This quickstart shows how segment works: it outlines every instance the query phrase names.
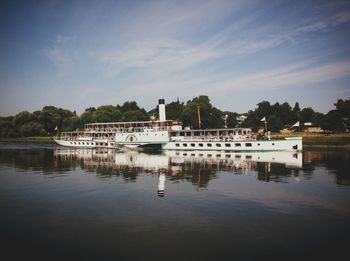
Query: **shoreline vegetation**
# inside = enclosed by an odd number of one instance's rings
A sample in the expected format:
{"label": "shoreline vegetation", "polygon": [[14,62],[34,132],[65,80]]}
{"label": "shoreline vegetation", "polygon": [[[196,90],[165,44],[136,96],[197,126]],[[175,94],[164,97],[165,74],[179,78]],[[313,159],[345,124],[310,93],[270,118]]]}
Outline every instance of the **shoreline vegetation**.
{"label": "shoreline vegetation", "polygon": [[[310,133],[298,132],[294,132],[289,134],[271,133],[271,139],[279,139],[287,137],[299,136],[303,137],[303,146],[307,148],[307,147],[318,148],[316,147],[325,148],[330,148],[334,147],[345,148],[350,148],[350,133],[336,133],[330,134]],[[26,137],[4,138],[0,138],[0,142],[5,142],[26,143],[49,143],[54,144],[53,136],[34,136],[32,137]]]}
{"label": "shoreline vegetation", "polygon": [[[339,99],[334,103],[335,109],[331,110],[326,114],[315,111],[310,107],[301,108],[297,101],[293,107],[286,102],[271,104],[267,101],[259,102],[254,109],[242,114],[236,112],[224,111],[214,106],[207,95],[201,95],[185,102],[174,101],[165,105],[167,118],[182,123],[182,126],[192,129],[251,128],[253,132],[271,131],[271,138],[276,139],[293,136],[302,136],[304,147],[350,147],[350,99],[345,100]],[[158,106],[148,111],[141,107],[134,101],[128,101],[120,105],[102,105],[98,107],[89,107],[80,115],[73,111],[52,106],[45,106],[40,110],[32,112],[23,111],[13,116],[0,117],[0,142],[21,142],[54,143],[53,136],[63,131],[80,131],[84,129],[84,125],[88,123],[149,121],[159,119]]]}
{"label": "shoreline vegetation", "polygon": [[312,133],[298,132],[294,132],[289,134],[273,133],[271,134],[271,138],[274,139],[278,139],[288,137],[299,136],[303,137],[303,147],[307,148],[308,147],[316,148],[318,147],[323,148],[342,147],[346,148],[350,148],[350,133],[334,133],[330,134],[322,133]]}

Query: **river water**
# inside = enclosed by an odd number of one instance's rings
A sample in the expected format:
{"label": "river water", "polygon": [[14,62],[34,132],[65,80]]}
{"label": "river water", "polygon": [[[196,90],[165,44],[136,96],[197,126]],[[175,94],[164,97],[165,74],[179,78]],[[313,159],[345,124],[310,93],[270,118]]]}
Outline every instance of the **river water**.
{"label": "river water", "polygon": [[248,260],[267,259],[302,260],[306,258],[333,259],[346,255],[350,240],[350,152],[345,150],[306,150],[301,153],[278,152],[248,153],[200,152],[150,152],[74,149],[69,149],[52,145],[0,143],[0,220],[2,256],[10,256],[10,260],[27,258],[51,260],[218,260]]}

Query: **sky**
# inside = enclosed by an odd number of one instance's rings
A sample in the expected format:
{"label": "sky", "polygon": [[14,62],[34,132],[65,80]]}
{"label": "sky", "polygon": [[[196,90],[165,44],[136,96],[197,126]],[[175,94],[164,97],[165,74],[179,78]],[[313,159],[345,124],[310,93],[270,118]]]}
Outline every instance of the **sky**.
{"label": "sky", "polygon": [[80,115],[86,108],[109,104],[115,105],[134,100],[147,110],[153,109],[160,98],[164,98],[167,103],[178,100],[185,102],[199,95],[208,95],[213,105],[220,109],[242,113],[255,108],[256,104],[264,100],[281,103],[288,102],[292,107],[298,101],[301,108],[312,107],[317,111],[325,113],[334,108],[334,103],[339,99],[350,99],[350,1],[334,1],[236,0],[193,0],[179,1],[173,0],[73,1],[19,1],[0,1],[0,116],[9,116],[25,110],[32,112],[48,105],[74,110]]}

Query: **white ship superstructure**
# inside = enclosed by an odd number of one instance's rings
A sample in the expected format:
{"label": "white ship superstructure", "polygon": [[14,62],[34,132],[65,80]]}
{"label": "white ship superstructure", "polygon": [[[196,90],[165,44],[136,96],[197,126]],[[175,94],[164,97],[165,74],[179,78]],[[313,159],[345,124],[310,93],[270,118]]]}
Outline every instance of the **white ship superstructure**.
{"label": "white ship superstructure", "polygon": [[170,133],[171,141],[164,145],[162,149],[171,150],[188,150],[211,151],[285,151],[283,150],[292,151],[297,151],[302,149],[302,137],[294,137],[277,140],[272,140],[268,137],[263,137],[263,139],[258,139],[255,133],[254,133],[248,128],[234,128],[232,129],[220,129],[198,130],[191,130],[173,131]]}
{"label": "white ship superstructure", "polygon": [[85,124],[84,131],[62,132],[54,138],[55,142],[60,145],[64,146],[86,148],[117,148],[123,146],[133,148],[143,146],[158,146],[160,147],[170,141],[170,132],[173,131],[181,130],[182,128],[178,122],[170,120],[166,120],[165,107],[164,99],[159,99],[159,120],[153,121],[121,122],[93,123]]}

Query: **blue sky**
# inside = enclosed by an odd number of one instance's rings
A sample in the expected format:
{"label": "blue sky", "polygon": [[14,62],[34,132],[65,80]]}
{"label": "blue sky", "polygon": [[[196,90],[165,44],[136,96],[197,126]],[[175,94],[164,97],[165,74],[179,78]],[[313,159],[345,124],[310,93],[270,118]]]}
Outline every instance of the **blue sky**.
{"label": "blue sky", "polygon": [[0,1],[0,116],[13,115],[23,110],[34,111],[46,105],[52,105],[82,112],[88,107],[109,104],[114,105],[133,100],[148,110],[155,107],[159,98],[165,98],[167,103],[179,99],[184,102],[198,95],[208,95],[214,105],[223,110],[235,111],[241,113],[254,108],[259,101],[267,100],[272,103],[288,101],[292,106],[297,100],[302,107],[312,106],[317,111],[326,112],[334,108],[333,104],[339,98],[350,99],[350,1],[285,1],[281,0],[209,1],[167,1],[47,1]]}

